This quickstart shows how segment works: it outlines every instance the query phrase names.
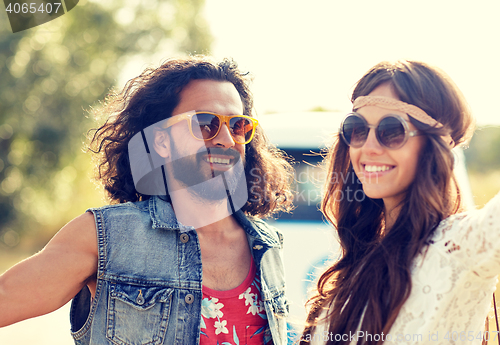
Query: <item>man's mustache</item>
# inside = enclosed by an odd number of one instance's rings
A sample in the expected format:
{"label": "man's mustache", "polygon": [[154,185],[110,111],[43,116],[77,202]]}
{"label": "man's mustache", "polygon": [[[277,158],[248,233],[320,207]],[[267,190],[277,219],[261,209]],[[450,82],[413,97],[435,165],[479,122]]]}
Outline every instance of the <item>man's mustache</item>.
{"label": "man's mustache", "polygon": [[198,161],[203,159],[204,156],[209,155],[223,155],[232,157],[235,161],[235,164],[241,157],[241,156],[239,152],[235,150],[230,148],[228,149],[224,149],[216,147],[212,147],[214,148],[203,148],[199,150],[196,154],[196,158]]}

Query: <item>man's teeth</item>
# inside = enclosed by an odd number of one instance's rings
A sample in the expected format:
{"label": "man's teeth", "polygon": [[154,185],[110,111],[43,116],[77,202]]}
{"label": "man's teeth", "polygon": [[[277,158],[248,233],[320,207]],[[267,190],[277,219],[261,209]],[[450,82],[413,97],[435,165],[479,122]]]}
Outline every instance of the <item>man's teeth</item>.
{"label": "man's teeth", "polygon": [[209,157],[205,160],[210,163],[225,164],[230,164],[230,159],[224,158]]}
{"label": "man's teeth", "polygon": [[370,172],[378,172],[390,170],[392,168],[389,166],[385,166],[387,165],[381,166],[374,166],[366,165],[365,167],[365,171]]}

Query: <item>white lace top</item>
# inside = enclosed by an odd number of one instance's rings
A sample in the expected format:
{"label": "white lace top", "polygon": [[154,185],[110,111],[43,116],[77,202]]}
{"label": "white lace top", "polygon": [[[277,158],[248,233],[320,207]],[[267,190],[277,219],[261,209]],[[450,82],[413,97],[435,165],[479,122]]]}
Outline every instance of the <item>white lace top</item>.
{"label": "white lace top", "polygon": [[[416,258],[412,268],[412,288],[410,296],[403,306],[388,335],[383,335],[384,344],[469,344],[480,345],[485,331],[485,322],[500,271],[500,193],[482,209],[454,215],[442,221],[436,230],[430,245]],[[331,338],[339,335],[328,334],[329,325],[319,324],[311,338],[311,344],[324,344],[327,336]],[[498,335],[495,329],[489,331],[491,345]],[[369,335],[359,333],[358,340],[370,340]],[[351,344],[356,344],[356,335],[350,334]],[[382,335],[371,335],[375,341]]]}

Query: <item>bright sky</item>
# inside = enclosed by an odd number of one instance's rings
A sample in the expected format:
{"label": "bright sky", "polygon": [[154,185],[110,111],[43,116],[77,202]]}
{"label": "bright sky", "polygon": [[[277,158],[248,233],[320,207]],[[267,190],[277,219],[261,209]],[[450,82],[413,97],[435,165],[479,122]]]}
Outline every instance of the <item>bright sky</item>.
{"label": "bright sky", "polygon": [[423,0],[417,1],[395,0],[319,0],[304,1],[285,0],[206,0],[205,14],[214,37],[213,54],[217,57],[233,57],[243,69],[248,70],[254,75],[253,89],[258,114],[279,111],[305,111],[319,106],[332,110],[350,111],[349,95],[356,81],[371,67],[380,61],[404,58],[424,61],[440,67],[451,77],[463,92],[480,124],[500,124],[500,106],[493,103],[500,98],[500,0]]}

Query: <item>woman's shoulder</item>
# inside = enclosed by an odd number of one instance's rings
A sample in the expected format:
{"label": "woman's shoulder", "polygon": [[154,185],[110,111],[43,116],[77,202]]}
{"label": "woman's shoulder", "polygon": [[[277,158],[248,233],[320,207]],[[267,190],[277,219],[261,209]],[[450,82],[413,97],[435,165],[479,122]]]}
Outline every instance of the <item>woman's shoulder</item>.
{"label": "woman's shoulder", "polygon": [[456,232],[465,229],[469,231],[479,228],[486,229],[491,227],[500,230],[500,193],[499,193],[494,197],[481,209],[473,209],[452,215],[440,222],[437,228],[434,236],[439,235],[443,236],[452,231]]}
{"label": "woman's shoulder", "polygon": [[481,275],[486,276],[496,275],[500,273],[500,235],[500,194],[498,194],[481,209],[472,210],[452,215],[441,222],[438,226],[429,242],[432,247],[440,252],[451,260],[459,260],[464,266],[473,268],[477,274],[482,271]]}

